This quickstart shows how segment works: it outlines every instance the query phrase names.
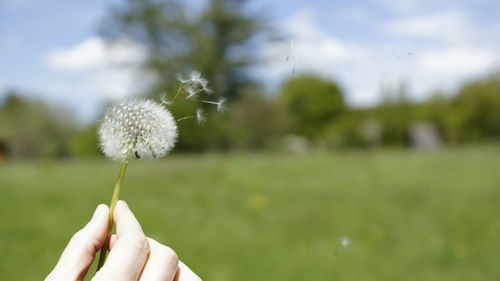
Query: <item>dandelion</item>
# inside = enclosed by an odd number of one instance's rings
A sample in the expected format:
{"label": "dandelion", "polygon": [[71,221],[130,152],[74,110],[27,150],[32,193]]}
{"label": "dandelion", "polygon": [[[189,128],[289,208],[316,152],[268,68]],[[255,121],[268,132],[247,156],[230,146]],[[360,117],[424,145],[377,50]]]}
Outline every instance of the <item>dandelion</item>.
{"label": "dandelion", "polygon": [[98,131],[101,149],[106,156],[116,161],[126,162],[132,157],[137,159],[144,158],[159,158],[167,154],[174,146],[177,136],[177,127],[174,119],[170,112],[160,105],[150,100],[131,99],[117,106],[113,106],[107,110],[103,120]]}
{"label": "dandelion", "polygon": [[98,132],[100,147],[104,154],[108,157],[114,160],[122,163],[118,179],[115,186],[110,206],[110,212],[108,232],[108,236],[101,250],[97,271],[101,268],[104,262],[113,224],[113,212],[119,197],[124,176],[128,165],[129,159],[152,158],[159,158],[164,156],[174,147],[177,136],[177,125],[171,113],[162,106],[150,100],[135,99],[131,99],[116,106],[112,106],[105,112],[104,117],[99,127]]}
{"label": "dandelion", "polygon": [[[172,114],[163,106],[173,104],[177,97],[184,95],[188,99],[201,92],[211,93],[212,91],[208,86],[208,81],[197,71],[192,71],[188,79],[184,79],[181,75],[177,77],[181,84],[172,100],[167,99],[167,92],[160,96],[160,104],[146,99],[131,99],[118,105],[111,106],[105,113],[98,130],[99,144],[102,151],[107,157],[122,163],[118,179],[115,186],[110,206],[110,211],[108,235],[101,250],[97,270],[101,269],[105,259],[113,224],[113,217],[114,209],[118,200],[125,173],[130,159],[157,158],[163,157],[174,147],[177,137],[177,122],[194,117],[200,125],[207,120],[203,109],[198,109],[195,114],[175,120]],[[217,101],[202,101],[217,106],[218,111],[224,110],[224,99]]]}

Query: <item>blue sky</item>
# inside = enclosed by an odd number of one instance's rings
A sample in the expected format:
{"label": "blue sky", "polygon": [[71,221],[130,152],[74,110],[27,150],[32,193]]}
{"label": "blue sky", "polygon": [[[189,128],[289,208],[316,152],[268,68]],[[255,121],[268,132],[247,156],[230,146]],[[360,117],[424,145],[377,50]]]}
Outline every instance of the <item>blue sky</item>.
{"label": "blue sky", "polygon": [[[423,0],[307,1],[272,1],[256,0],[251,3],[252,8],[265,11],[273,21],[290,39],[285,42],[262,45],[259,51],[266,61],[255,70],[255,75],[265,83],[272,92],[282,81],[294,73],[313,73],[336,80],[345,91],[347,100],[352,106],[370,106],[381,100],[383,89],[394,88],[404,80],[411,98],[421,101],[435,91],[453,92],[464,82],[500,69],[500,0],[440,1]],[[111,4],[120,3],[120,0],[80,1],[0,0],[0,99],[7,89],[17,88],[31,96],[70,108],[80,120],[89,121],[97,115],[103,102],[120,99],[142,91],[153,78],[132,68],[119,68],[115,65],[122,62],[140,63],[145,54],[140,44],[124,40],[113,46],[106,46],[96,32],[99,22]],[[203,1],[199,0],[188,2],[197,10]]]}

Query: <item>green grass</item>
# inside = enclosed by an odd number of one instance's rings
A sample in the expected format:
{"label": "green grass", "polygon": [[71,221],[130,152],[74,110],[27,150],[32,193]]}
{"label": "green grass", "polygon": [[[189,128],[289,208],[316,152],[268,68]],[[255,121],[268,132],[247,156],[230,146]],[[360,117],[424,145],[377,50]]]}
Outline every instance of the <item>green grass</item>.
{"label": "green grass", "polygon": [[[498,280],[500,276],[500,145],[445,150],[434,153],[419,153],[404,151],[314,153],[307,155],[253,154],[187,156],[172,156],[160,162],[133,162],[129,167],[121,197],[127,201],[141,223],[146,234],[174,248],[185,263],[206,280],[440,280]],[[86,223],[98,203],[109,201],[120,164],[105,160],[88,161],[9,163],[0,164],[0,280],[41,280],[50,271],[71,235]],[[351,246],[344,248],[340,247],[340,239],[345,236],[351,238]]]}

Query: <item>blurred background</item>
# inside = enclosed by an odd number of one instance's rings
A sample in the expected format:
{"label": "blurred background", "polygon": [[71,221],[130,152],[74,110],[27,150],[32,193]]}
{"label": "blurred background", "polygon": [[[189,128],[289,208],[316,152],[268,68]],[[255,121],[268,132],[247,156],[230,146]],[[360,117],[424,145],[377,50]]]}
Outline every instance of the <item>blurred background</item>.
{"label": "blurred background", "polygon": [[500,2],[493,0],[457,1],[400,0],[328,1],[196,0],[192,1],[128,0],[74,1],[0,0],[0,254],[0,280],[39,280],[49,273],[71,235],[86,223],[98,203],[109,201],[119,164],[104,158],[97,147],[96,128],[106,106],[136,95],[159,100],[174,95],[180,85],[176,75],[198,70],[207,78],[214,94],[201,97],[208,100],[227,99],[225,113],[198,101],[178,102],[169,108],[178,119],[192,114],[198,108],[204,108],[208,121],[200,126],[191,118],[179,124],[179,140],[173,153],[161,161],[133,161],[126,177],[122,198],[128,201],[148,235],[176,249],[181,259],[205,280],[488,280],[500,279],[500,204]]}

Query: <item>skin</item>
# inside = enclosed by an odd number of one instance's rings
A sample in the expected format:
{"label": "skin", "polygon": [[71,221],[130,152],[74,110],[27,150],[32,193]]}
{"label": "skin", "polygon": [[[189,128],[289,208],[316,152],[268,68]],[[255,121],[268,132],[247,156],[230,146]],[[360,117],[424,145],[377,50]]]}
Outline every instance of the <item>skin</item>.
{"label": "skin", "polygon": [[[179,260],[177,254],[170,248],[152,239],[145,236],[139,223],[125,202],[120,200],[115,207],[114,218],[117,234],[112,236],[110,240],[110,252],[104,265],[91,280],[95,281],[174,281],[201,281],[201,279]],[[107,233],[109,209],[106,205],[101,204],[97,208],[93,216],[86,226],[73,235],[55,267],[45,280],[52,281],[83,280],[97,253],[104,243]]]}

